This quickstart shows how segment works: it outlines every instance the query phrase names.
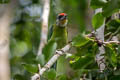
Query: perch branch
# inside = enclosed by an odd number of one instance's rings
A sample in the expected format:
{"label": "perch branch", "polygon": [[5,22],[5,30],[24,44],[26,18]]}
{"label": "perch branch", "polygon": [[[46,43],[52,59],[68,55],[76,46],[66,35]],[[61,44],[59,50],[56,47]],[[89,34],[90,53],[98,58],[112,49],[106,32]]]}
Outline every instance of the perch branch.
{"label": "perch branch", "polygon": [[56,52],[52,58],[47,62],[43,68],[41,68],[41,71],[40,69],[39,74],[36,74],[32,76],[32,80],[36,80],[39,79],[42,74],[54,64],[60,56],[64,55],[70,48],[71,47],[71,43],[68,44],[60,50],[56,50]]}
{"label": "perch branch", "polygon": [[42,22],[41,33],[41,37],[40,42],[39,49],[37,54],[40,55],[42,52],[42,50],[47,41],[48,27],[49,11],[50,11],[50,0],[44,0],[44,4],[42,16]]}

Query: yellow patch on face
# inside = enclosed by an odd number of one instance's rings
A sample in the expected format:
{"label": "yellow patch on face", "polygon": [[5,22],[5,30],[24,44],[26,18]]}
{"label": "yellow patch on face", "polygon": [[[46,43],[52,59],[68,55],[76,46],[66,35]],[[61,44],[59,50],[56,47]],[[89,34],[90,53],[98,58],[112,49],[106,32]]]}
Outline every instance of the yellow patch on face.
{"label": "yellow patch on face", "polygon": [[61,20],[60,23],[61,24],[66,24],[67,20],[68,19],[63,19],[65,20]]}

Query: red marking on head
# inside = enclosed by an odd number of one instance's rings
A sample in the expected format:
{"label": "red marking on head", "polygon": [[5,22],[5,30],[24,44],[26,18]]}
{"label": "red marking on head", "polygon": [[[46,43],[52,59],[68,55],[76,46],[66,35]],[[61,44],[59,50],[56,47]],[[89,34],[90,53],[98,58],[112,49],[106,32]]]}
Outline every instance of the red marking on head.
{"label": "red marking on head", "polygon": [[63,15],[64,16],[68,14],[64,13],[61,13],[58,15]]}

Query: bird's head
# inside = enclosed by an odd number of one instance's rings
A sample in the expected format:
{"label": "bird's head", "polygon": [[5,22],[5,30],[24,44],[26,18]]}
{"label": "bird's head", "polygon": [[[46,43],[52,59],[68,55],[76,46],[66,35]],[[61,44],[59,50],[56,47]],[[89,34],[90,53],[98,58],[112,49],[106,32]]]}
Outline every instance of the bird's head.
{"label": "bird's head", "polygon": [[62,13],[58,14],[56,22],[57,26],[63,27],[67,26],[68,19],[67,18],[67,14],[65,13]]}

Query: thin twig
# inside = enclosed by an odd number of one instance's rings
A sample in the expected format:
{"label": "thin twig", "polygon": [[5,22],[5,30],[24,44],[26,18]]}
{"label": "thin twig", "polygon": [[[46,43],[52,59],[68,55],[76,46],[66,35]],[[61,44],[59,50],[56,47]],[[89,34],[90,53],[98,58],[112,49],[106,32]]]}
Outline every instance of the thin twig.
{"label": "thin twig", "polygon": [[103,42],[103,44],[120,44],[120,41],[106,41],[108,42]]}
{"label": "thin twig", "polygon": [[[88,37],[90,41],[95,42],[98,44],[100,44],[100,46],[104,44],[104,45],[109,44],[118,44],[119,46],[120,42],[120,41],[103,41],[99,39],[98,39],[94,36],[89,36],[87,35],[92,35],[94,34],[90,34],[86,35],[87,39]],[[96,39],[91,39],[94,37]]]}
{"label": "thin twig", "polygon": [[112,37],[119,33],[120,30],[120,26],[115,32],[111,34],[107,41],[109,41],[113,38]]}
{"label": "thin twig", "polygon": [[39,73],[41,69],[41,65],[39,63],[38,65]]}

